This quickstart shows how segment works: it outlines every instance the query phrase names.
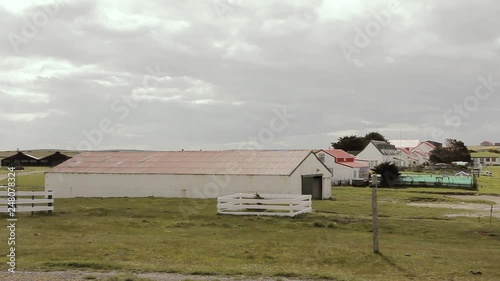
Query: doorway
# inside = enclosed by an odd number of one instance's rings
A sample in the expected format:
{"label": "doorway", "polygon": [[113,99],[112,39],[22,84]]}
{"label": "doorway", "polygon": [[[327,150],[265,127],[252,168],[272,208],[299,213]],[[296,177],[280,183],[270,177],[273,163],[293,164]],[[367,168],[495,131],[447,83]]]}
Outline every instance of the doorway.
{"label": "doorway", "polygon": [[323,199],[322,196],[323,192],[322,191],[322,175],[303,175],[302,178],[302,195],[311,195],[313,200],[319,200]]}

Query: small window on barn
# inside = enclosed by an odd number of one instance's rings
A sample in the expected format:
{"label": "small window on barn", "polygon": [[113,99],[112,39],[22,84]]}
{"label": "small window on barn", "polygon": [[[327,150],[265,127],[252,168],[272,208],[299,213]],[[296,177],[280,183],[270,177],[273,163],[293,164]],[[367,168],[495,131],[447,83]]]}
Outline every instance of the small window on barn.
{"label": "small window on barn", "polygon": [[323,153],[319,153],[318,155],[318,159],[322,162],[325,163],[325,154]]}

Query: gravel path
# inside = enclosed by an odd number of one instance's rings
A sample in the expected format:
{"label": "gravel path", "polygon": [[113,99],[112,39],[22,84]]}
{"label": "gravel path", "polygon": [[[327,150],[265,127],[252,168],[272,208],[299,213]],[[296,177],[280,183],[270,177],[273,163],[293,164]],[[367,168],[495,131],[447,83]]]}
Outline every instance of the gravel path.
{"label": "gravel path", "polygon": [[[0,272],[0,280],[11,281],[86,281],[90,280],[101,281],[105,281],[110,277],[122,274],[119,272],[102,272],[80,271],[62,271],[40,272],[22,271],[14,273],[5,272]],[[157,281],[207,280],[232,281],[270,281],[283,280],[281,281],[289,280],[300,281],[298,280],[306,281],[306,279],[273,278],[269,278],[259,277],[253,278],[241,276],[231,277],[209,276],[198,276],[163,273],[145,273],[135,274],[139,277]]]}
{"label": "gravel path", "polygon": [[492,217],[500,217],[500,196],[480,195],[449,195],[448,197],[464,200],[464,202],[456,203],[408,203],[408,205],[422,207],[446,208],[453,209],[457,209],[470,210],[475,212],[464,213],[462,214],[449,214],[446,216],[455,217],[453,216],[472,217],[489,217],[490,215],[491,205],[489,204],[467,203],[467,200],[480,200],[491,201],[497,203],[493,206],[493,210]]}

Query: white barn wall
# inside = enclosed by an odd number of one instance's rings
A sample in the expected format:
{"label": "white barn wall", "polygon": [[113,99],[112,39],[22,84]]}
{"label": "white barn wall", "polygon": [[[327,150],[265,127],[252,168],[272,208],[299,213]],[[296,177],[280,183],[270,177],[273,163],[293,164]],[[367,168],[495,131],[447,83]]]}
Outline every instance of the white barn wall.
{"label": "white barn wall", "polygon": [[323,193],[322,197],[323,199],[331,197],[331,173],[313,153],[310,153],[306,158],[290,176],[290,187],[298,187],[297,195],[302,193],[302,175],[317,175],[322,174],[322,189]]}
{"label": "white barn wall", "polygon": [[374,163],[375,166],[385,161],[383,156],[373,143],[370,142],[364,150],[359,153],[356,157],[359,158],[369,160],[376,160],[376,163]]}
{"label": "white barn wall", "polygon": [[332,169],[334,166],[335,162],[335,158],[329,154],[322,151],[321,151],[317,153],[319,154],[320,153],[324,154],[325,160],[324,164],[330,169]]}
{"label": "white barn wall", "polygon": [[54,198],[91,197],[146,197],[150,196],[161,197],[213,198],[236,193],[264,193],[301,194],[301,182],[290,184],[289,176],[266,176],[244,175],[173,175],[151,174],[86,174],[46,173],[46,190],[54,190]]}
{"label": "white barn wall", "polygon": [[332,179],[334,182],[339,180],[343,181],[348,180],[352,180],[354,177],[354,168],[349,167],[336,163],[334,164],[333,165],[333,175]]}

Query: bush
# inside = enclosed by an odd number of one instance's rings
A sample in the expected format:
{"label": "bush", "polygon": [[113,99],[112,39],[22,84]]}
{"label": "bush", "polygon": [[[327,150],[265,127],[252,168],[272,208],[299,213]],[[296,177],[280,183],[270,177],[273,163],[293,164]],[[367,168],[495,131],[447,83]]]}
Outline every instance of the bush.
{"label": "bush", "polygon": [[313,227],[326,227],[324,226],[326,225],[321,222],[316,221],[316,222],[313,223]]}
{"label": "bush", "polygon": [[374,173],[382,175],[381,176],[381,181],[379,184],[380,187],[392,187],[396,185],[398,178],[399,180],[400,173],[398,167],[394,164],[388,162],[384,162],[376,166],[373,170]]}

